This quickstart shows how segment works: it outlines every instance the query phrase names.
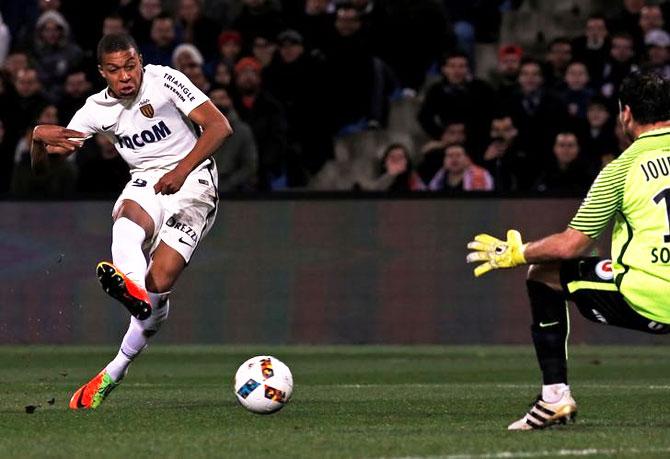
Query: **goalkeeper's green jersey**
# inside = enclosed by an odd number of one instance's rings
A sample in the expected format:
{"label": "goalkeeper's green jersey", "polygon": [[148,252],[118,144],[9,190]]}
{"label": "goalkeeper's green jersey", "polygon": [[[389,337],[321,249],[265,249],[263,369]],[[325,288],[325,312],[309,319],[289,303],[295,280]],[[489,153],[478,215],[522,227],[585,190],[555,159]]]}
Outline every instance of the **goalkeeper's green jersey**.
{"label": "goalkeeper's green jersey", "polygon": [[642,315],[657,322],[670,323],[670,127],[646,132],[636,139],[634,143],[601,171],[569,226],[593,238],[597,238],[607,226],[610,219],[614,216],[611,256],[615,284],[632,308]]}

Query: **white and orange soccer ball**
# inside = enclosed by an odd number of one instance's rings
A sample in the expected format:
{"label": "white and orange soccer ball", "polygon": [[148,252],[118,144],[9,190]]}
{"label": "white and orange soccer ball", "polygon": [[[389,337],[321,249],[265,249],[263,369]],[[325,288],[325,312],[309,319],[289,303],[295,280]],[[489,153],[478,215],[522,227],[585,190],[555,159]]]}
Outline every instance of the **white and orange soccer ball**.
{"label": "white and orange soccer ball", "polygon": [[250,411],[259,414],[269,414],[280,410],[290,399],[293,389],[293,378],[289,367],[273,356],[255,356],[244,362],[236,372],[234,382],[234,390],[240,404]]}

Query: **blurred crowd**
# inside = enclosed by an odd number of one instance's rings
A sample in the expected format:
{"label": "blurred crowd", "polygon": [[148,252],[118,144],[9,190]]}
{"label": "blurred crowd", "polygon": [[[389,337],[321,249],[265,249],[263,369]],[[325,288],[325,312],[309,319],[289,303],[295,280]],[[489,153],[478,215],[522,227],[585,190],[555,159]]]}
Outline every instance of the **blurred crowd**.
{"label": "blurred crowd", "polygon": [[[591,12],[577,36],[548,37],[540,51],[499,40],[502,17],[525,6],[523,0],[312,0],[4,0],[0,4],[0,194],[16,197],[70,197],[119,192],[128,179],[128,170],[113,145],[100,135],[86,142],[82,149],[66,160],[52,157],[49,175],[35,178],[30,172],[29,151],[33,126],[44,122],[65,125],[87,97],[105,87],[97,71],[95,47],[102,34],[127,31],[136,39],[145,64],[170,65],[188,76],[230,120],[235,133],[216,153],[221,193],[283,190],[474,191],[583,194],[600,169],[630,144],[617,125],[617,88],[630,71],[646,70],[670,77],[670,3],[639,0],[613,0],[606,13]],[[375,134],[389,130],[389,119],[398,106],[410,107],[409,119],[421,131],[405,143]],[[363,169],[355,170],[356,158],[339,158],[338,147],[367,135],[390,140],[376,143]],[[480,42],[495,47],[497,62],[482,77],[475,49]]]}

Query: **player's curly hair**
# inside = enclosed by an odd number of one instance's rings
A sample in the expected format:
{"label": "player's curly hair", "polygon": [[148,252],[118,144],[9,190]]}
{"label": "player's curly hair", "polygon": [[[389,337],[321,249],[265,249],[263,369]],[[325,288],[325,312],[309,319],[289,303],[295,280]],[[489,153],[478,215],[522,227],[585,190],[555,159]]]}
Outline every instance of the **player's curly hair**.
{"label": "player's curly hair", "polygon": [[102,62],[102,57],[104,54],[127,50],[134,48],[139,55],[139,48],[132,36],[126,33],[114,33],[103,36],[100,40],[97,47],[97,60],[100,65]]}
{"label": "player's curly hair", "polygon": [[634,120],[640,124],[652,124],[658,122],[670,120],[670,82],[654,72],[633,72],[624,79],[621,85],[619,96],[619,100],[622,107],[627,105],[630,107]]}

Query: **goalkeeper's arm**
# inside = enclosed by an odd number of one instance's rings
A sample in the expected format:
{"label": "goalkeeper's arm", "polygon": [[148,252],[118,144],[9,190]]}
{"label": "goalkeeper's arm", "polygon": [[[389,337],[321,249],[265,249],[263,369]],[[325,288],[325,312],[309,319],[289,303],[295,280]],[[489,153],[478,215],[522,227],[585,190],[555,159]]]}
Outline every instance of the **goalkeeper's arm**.
{"label": "goalkeeper's arm", "polygon": [[518,231],[514,230],[508,231],[506,241],[499,240],[491,236],[484,234],[477,235],[474,240],[468,244],[468,248],[474,250],[466,257],[469,263],[480,261],[484,262],[475,268],[474,273],[478,277],[493,269],[504,268],[509,268],[524,264],[539,263],[555,261],[574,258],[581,254],[592,244],[593,240],[582,232],[572,228],[568,228],[561,233],[553,234],[537,241],[524,244]]}

